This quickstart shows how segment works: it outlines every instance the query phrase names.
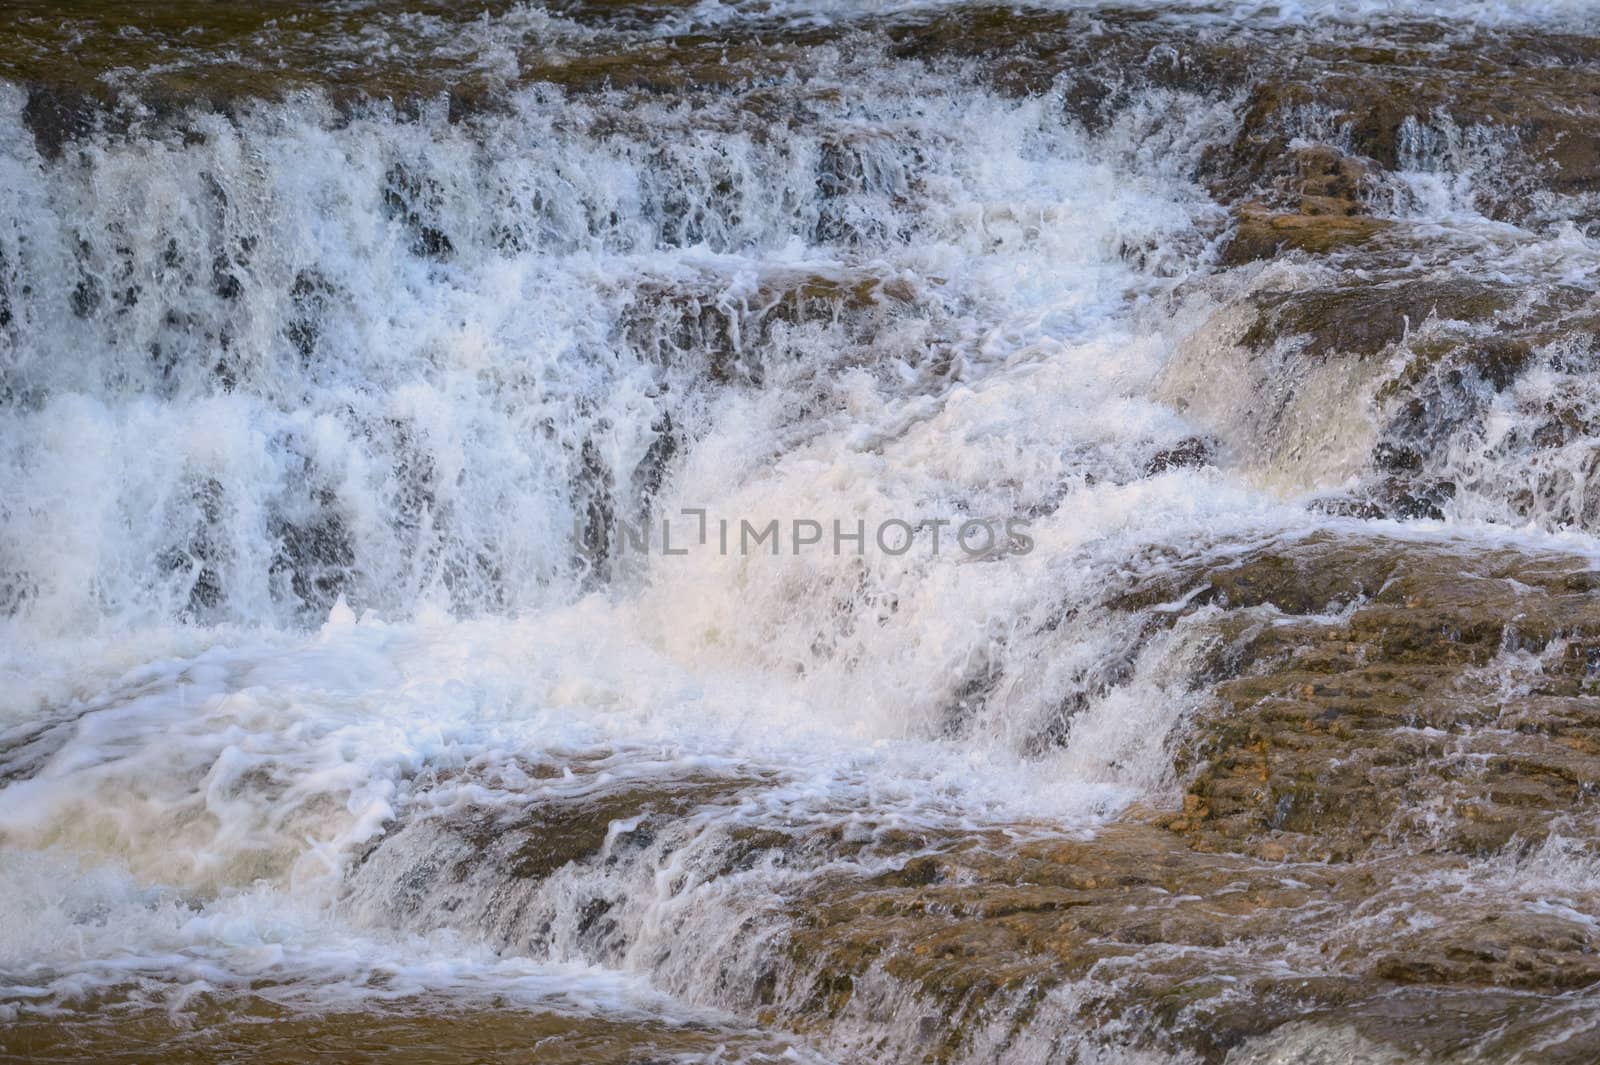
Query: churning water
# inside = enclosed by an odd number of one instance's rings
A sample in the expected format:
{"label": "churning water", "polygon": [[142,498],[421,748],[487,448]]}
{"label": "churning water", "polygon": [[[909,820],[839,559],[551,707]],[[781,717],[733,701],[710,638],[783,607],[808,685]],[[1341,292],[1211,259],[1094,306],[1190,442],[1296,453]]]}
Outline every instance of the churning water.
{"label": "churning water", "polygon": [[[964,7],[712,2],[666,8],[496,6],[472,18],[405,3],[294,7],[221,46],[148,27],[122,32],[130,58],[89,71],[108,101],[53,120],[49,92],[19,76],[0,88],[0,1020],[15,1024],[160,1013],[193,1033],[226,1016],[506,1010],[624,1029],[659,1055],[845,1057],[867,1045],[905,1061],[946,1020],[885,989],[882,1009],[798,1036],[815,974],[787,946],[794,900],[821,882],[902,868],[906,834],[1089,838],[1110,820],[1180,800],[1174,739],[1207,692],[1188,627],[1138,636],[1099,603],[1129,581],[1194,557],[1313,533],[1558,546],[1588,556],[1600,508],[1584,431],[1537,453],[1520,441],[1553,394],[1583,395],[1588,353],[1553,339],[1508,389],[1444,395],[1473,416],[1427,423],[1420,463],[1457,488],[1429,514],[1339,515],[1309,503],[1367,482],[1376,441],[1405,433],[1383,411],[1384,365],[1246,358],[1236,341],[1244,293],[1315,288],[1333,267],[1294,259],[1225,271],[1216,264],[1233,220],[1202,175],[1244,121],[1241,92],[1142,83],[1089,123],[1059,83],[1017,93],[987,57],[914,55],[891,31]],[[1429,234],[1387,267],[1502,285],[1516,297],[1592,283],[1600,262],[1583,195],[1547,197],[1521,216],[1497,210],[1515,144],[1423,113],[1407,128],[1400,163],[1367,192],[1376,212]],[[1188,33],[1381,34],[1391,18],[1458,32],[1581,32],[1591,7],[1574,3],[1132,4]],[[1044,999],[1010,1041],[967,1044],[973,1059],[1186,1054],[1109,1037]],[[22,71],[112,31],[34,4],[0,30]],[[1381,1060],[1372,1045],[1285,1030],[1244,1061]],[[779,550],[719,550],[715,523],[777,519]],[[954,531],[973,520],[1025,530],[988,553],[957,549]],[[891,519],[915,531],[909,551],[886,551],[870,534]],[[1342,132],[1309,108],[1298,137],[1338,145]],[[818,523],[820,545],[794,545],[795,521]],[[248,86],[217,105],[209,78]],[[687,1031],[723,1049],[673,1049]]]}

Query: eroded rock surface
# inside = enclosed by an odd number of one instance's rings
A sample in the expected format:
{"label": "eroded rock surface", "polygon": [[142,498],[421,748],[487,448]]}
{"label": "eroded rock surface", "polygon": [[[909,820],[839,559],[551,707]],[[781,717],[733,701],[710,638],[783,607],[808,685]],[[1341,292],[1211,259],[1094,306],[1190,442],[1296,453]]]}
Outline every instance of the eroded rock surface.
{"label": "eroded rock surface", "polygon": [[[850,1018],[919,1009],[952,1022],[928,1026],[928,1054],[938,1061],[1026,1038],[1027,1023],[1042,1009],[1077,1009],[1086,1025],[1116,1017],[1130,1040],[1221,1062],[1233,1048],[1291,1021],[1314,1021],[1430,1062],[1482,1051],[1495,1061],[1527,1050],[1564,1023],[1570,995],[1590,1003],[1600,980],[1600,941],[1588,916],[1600,902],[1593,883],[1576,895],[1567,874],[1596,860],[1592,830],[1600,771],[1600,603],[1591,559],[1467,548],[1462,544],[1322,535],[1185,568],[1118,601],[1125,611],[1184,601],[1159,623],[1196,626],[1208,634],[1196,679],[1215,693],[1183,734],[1178,757],[1187,779],[1179,810],[1130,812],[1120,823],[1082,841],[985,834],[931,845],[896,870],[862,880],[829,880],[797,901],[797,925],[787,949],[817,972],[803,1016],[825,1013],[848,1031]],[[1541,1060],[1587,1062],[1600,1048],[1589,1035],[1575,1035],[1543,1047]]]}

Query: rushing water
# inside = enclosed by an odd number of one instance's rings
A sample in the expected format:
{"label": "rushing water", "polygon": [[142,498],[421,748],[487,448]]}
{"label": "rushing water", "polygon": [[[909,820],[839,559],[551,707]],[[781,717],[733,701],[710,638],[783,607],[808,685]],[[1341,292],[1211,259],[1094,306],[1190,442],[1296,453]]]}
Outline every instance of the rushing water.
{"label": "rushing water", "polygon": [[[598,1057],[824,1058],[872,1044],[905,1061],[938,1018],[904,1009],[791,1038],[807,975],[784,951],[791,902],[822,877],[865,876],[905,864],[904,836],[992,831],[1083,839],[1128,810],[1177,802],[1173,738],[1206,693],[1183,625],[1148,639],[1093,606],[1128,579],[1198,553],[1362,525],[1405,537],[1548,544],[1591,555],[1599,505],[1585,429],[1553,449],[1527,440],[1553,395],[1591,412],[1589,352],[1552,341],[1508,389],[1441,392],[1426,424],[1384,406],[1385,365],[1246,358],[1235,344],[1241,294],[1314,288],[1333,267],[1293,261],[1227,271],[1216,264],[1231,218],[1202,175],[1243,121],[1238,93],[1152,85],[1090,124],[1053,92],[1010,92],[979,59],[910,55],[887,30],[948,8],[707,2],[665,9],[498,6],[472,19],[405,3],[295,7],[195,44],[173,27],[121,30],[128,58],[92,72],[115,102],[49,120],[22,76],[0,88],[0,1019],[19,1027],[167,1015],[205,1057],[204,1032],[259,1019],[397,1014],[435,1017],[444,1049],[477,1046],[449,1016],[529,1016]],[[1500,211],[1515,143],[1423,114],[1406,127],[1399,165],[1368,193],[1377,211],[1430,234],[1377,266],[1380,276],[1478,277],[1527,298],[1592,285],[1600,260],[1581,193]],[[1197,31],[1377,34],[1399,17],[1467,32],[1589,29],[1589,4],[1134,4]],[[1418,447],[1426,473],[1456,486],[1414,525],[1309,505],[1371,479],[1375,441]],[[117,28],[22,4],[5,51],[24,72],[73,46],[96,56]],[[1044,1003],[1019,1042],[969,1048],[976,1059],[1098,1053],[1108,1038]],[[1389,1061],[1360,1039],[1283,1031],[1245,1061]],[[719,550],[716,523],[775,520],[780,550]],[[987,554],[959,549],[954,532],[973,519],[1017,529]],[[221,105],[195,102],[213,61],[251,88]],[[883,550],[871,531],[891,519],[915,528],[908,551]],[[1310,109],[1299,136],[1336,144],[1344,134]],[[749,841],[772,829],[811,843],[764,850]],[[795,546],[795,521],[818,522],[821,544]]]}

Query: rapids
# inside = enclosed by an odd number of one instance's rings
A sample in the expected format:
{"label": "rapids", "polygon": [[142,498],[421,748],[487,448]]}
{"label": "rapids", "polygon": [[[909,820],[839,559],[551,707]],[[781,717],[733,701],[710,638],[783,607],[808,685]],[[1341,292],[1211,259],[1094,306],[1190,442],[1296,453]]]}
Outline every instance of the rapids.
{"label": "rapids", "polygon": [[[1214,890],[1301,891],[1342,861],[1390,862],[1365,901],[1336,886],[1287,908],[1251,947],[1144,928],[1107,956],[988,979],[933,970],[906,913],[989,919],[1063,854],[1114,855],[1082,891],[1147,884],[1128,825],[1175,839],[1222,799],[1197,791],[1194,731],[1256,666],[1217,651],[1227,625],[1350,627],[1407,573],[1446,574],[1405,594],[1411,607],[1455,586],[1444,556],[1508,558],[1490,576],[1557,601],[1600,559],[1594,279],[1600,275],[1600,159],[1575,132],[1519,133],[1515,102],[1472,111],[1480,82],[1554,116],[1600,74],[1600,26],[1586,1],[1056,4],[1017,12],[930,0],[453,6],[430,2],[75,5],[22,0],[0,22],[0,1016],[0,1050],[21,1057],[205,1060],[417,1053],[431,1060],[720,1061],[1402,1062],[1587,1060],[1598,1001],[1580,972],[1419,1039],[1419,1009],[1453,1009],[1466,983],[1422,966],[1383,979],[1438,992],[1421,1006],[1357,1006],[1314,989],[1358,966],[1326,947],[1457,919],[1426,910],[1434,892],[1531,915],[1548,941],[1591,942],[1600,892],[1587,763],[1557,820],[1449,855],[1457,813],[1410,794],[1375,857],[1241,837],[1195,845]],[[1563,598],[1560,619],[1496,629],[1457,700],[1549,696],[1548,676],[1586,660],[1589,616]],[[1402,562],[1345,593],[1228,592],[1209,574],[1307,544],[1295,573],[1366,574],[1338,545]],[[1309,1005],[1254,1024],[1223,1012],[1262,973],[1302,988]],[[1363,125],[1359,101],[1384,96],[1385,62],[1425,87]],[[1145,991],[1196,950],[1223,983]],[[1415,72],[1497,62],[1463,89]],[[873,906],[863,886],[956,894]],[[1003,969],[999,946],[931,948]],[[1374,636],[1369,655],[1413,665],[1420,653]],[[740,528],[777,521],[777,541],[746,549]],[[1289,236],[1244,255],[1251,225]]]}

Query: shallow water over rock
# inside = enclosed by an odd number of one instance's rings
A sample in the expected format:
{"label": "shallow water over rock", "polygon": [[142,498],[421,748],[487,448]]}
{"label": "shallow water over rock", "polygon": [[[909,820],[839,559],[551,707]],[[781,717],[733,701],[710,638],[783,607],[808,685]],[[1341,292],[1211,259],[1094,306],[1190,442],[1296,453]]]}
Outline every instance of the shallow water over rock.
{"label": "shallow water over rock", "polygon": [[1333,4],[1067,3],[1006,10],[977,4],[609,3],[19,3],[0,36],[0,1054],[33,1060],[842,1061],[1137,1063],[1589,1062],[1599,1057],[1600,503],[1596,401],[1600,32],[1586,4],[1396,3],[1356,20]]}

